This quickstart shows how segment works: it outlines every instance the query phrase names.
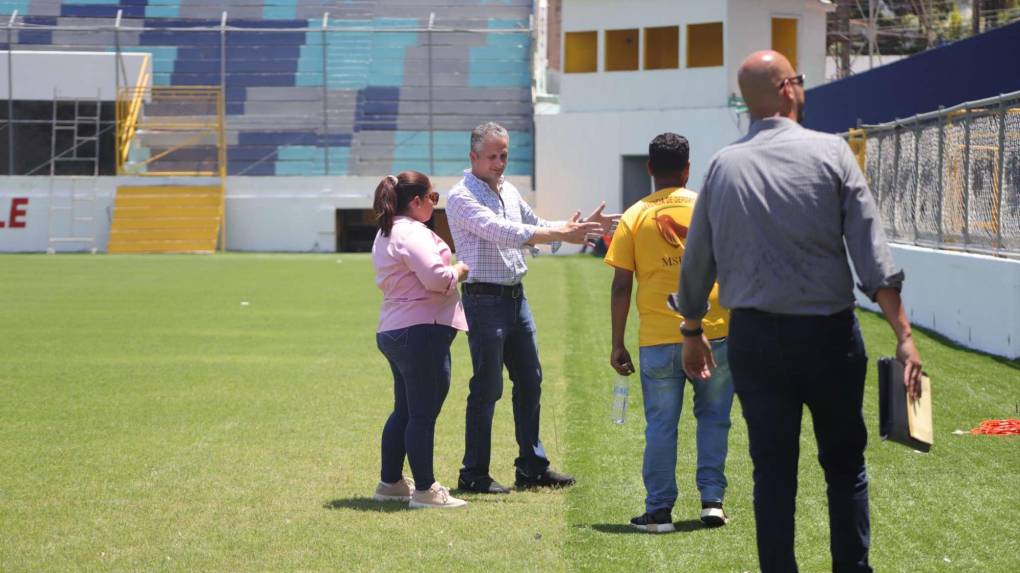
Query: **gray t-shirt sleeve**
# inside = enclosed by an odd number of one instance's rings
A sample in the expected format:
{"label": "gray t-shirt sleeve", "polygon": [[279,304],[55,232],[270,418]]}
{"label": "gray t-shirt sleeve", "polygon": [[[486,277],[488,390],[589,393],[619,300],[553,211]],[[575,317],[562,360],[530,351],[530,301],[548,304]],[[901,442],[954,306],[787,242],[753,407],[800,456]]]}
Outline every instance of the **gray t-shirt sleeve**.
{"label": "gray t-shirt sleeve", "polygon": [[840,196],[843,221],[843,232],[847,248],[859,281],[858,288],[873,301],[879,288],[894,288],[900,291],[905,274],[895,266],[883,229],[876,204],[853,154],[846,142],[841,140],[838,144],[837,161],[843,175],[843,183]]}
{"label": "gray t-shirt sleeve", "polygon": [[712,189],[712,177],[715,165],[714,160],[709,169],[696,201],[682,259],[676,304],[676,309],[686,318],[694,320],[703,318],[708,311],[710,294],[716,279],[717,270],[713,249],[712,227],[709,217],[709,211]]}

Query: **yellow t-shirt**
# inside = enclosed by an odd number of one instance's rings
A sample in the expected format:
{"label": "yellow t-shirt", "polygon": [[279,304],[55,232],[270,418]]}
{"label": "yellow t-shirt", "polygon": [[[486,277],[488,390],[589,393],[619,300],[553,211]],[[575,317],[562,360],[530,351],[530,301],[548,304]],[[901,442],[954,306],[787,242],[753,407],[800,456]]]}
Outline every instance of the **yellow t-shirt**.
{"label": "yellow t-shirt", "polygon": [[[683,338],[678,329],[683,317],[670,309],[667,303],[668,295],[676,291],[686,235],[692,216],[696,194],[684,188],[664,188],[644,198],[626,210],[620,220],[604,261],[614,267],[634,272],[638,283],[637,300],[640,321],[639,334],[639,346],[647,346],[682,342]],[[718,285],[715,284],[710,295],[710,308],[702,323],[706,336],[710,339],[727,337],[729,312],[718,305]]]}

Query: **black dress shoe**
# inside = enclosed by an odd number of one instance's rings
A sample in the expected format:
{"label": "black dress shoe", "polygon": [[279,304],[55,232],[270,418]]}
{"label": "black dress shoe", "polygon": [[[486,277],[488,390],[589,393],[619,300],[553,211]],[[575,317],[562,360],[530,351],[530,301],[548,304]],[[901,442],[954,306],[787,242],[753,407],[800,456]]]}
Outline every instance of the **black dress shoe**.
{"label": "black dress shoe", "polygon": [[576,483],[575,477],[548,469],[539,474],[532,476],[525,474],[519,468],[516,472],[515,486],[523,488],[528,488],[545,487],[556,488],[572,486]]}
{"label": "black dress shoe", "polygon": [[508,494],[512,491],[488,476],[469,480],[459,477],[458,484],[458,490],[478,493],[495,494]]}

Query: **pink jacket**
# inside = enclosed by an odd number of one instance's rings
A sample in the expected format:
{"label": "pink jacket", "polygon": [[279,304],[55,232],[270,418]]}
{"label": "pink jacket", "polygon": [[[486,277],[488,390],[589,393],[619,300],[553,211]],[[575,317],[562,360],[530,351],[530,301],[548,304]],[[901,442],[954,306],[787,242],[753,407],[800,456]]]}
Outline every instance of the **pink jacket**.
{"label": "pink jacket", "polygon": [[372,250],[373,263],[376,270],[375,283],[383,292],[378,333],[420,324],[442,324],[467,332],[467,323],[457,289],[457,276],[451,264],[451,250],[445,242],[422,223],[409,217],[397,216],[389,237],[384,237],[381,232],[377,233]]}

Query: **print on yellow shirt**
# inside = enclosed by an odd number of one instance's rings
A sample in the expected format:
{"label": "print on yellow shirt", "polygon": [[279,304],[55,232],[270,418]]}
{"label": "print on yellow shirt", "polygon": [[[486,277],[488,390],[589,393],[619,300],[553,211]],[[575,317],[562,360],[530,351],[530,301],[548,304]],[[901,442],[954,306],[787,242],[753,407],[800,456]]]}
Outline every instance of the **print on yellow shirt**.
{"label": "print on yellow shirt", "polygon": [[[683,188],[666,188],[651,194],[627,209],[620,221],[604,261],[612,266],[634,272],[637,283],[637,304],[640,322],[639,331],[639,346],[647,346],[683,342],[678,329],[683,318],[668,307],[667,298],[677,287],[684,246],[697,194]],[[709,339],[724,338],[728,331],[728,312],[718,305],[718,288],[716,284],[710,295],[710,310],[703,320],[703,327]]]}

